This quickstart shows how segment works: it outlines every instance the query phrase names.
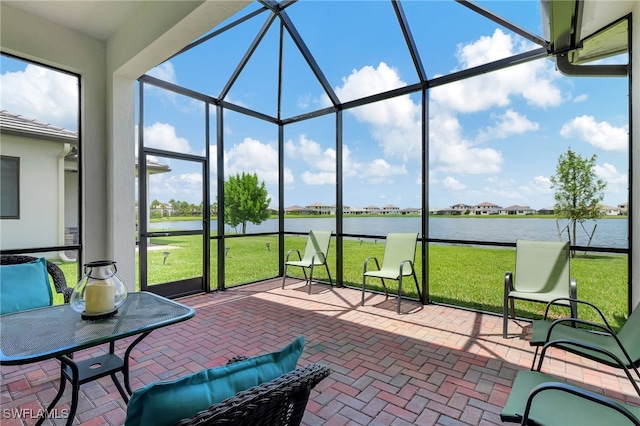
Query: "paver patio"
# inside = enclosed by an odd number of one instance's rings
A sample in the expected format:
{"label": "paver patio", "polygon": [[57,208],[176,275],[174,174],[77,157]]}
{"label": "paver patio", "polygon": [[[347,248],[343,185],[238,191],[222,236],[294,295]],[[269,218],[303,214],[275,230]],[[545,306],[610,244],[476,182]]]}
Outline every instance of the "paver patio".
{"label": "paver patio", "polygon": [[[281,289],[281,278],[219,292],[181,298],[180,302],[195,308],[197,312],[193,319],[152,332],[132,353],[131,382],[133,390],[154,381],[175,379],[189,373],[223,364],[234,355],[256,355],[278,349],[301,334],[306,338],[306,346],[298,365],[315,362],[328,364],[333,372],[312,391],[303,423],[307,425],[502,424],[499,415],[517,370],[530,368],[534,351],[525,339],[528,322],[510,321],[510,339],[502,339],[502,317],[437,305],[420,306],[417,302],[402,301],[402,315],[396,314],[395,299],[368,292],[365,307],[360,306],[361,291],[315,284],[308,296],[303,282],[288,278],[285,290]],[[52,360],[18,367],[1,367],[1,425],[33,425],[36,419],[29,418],[53,399],[59,384],[59,363]],[[628,402],[640,404],[631,386],[619,371],[558,350],[552,350],[543,370]],[[122,425],[127,409],[110,378],[82,385],[75,425]],[[61,414],[71,401],[69,385],[57,408]],[[98,354],[103,348],[76,353],[78,359]],[[46,420],[45,424],[65,424],[65,418]],[[117,344],[120,354],[133,338]]]}

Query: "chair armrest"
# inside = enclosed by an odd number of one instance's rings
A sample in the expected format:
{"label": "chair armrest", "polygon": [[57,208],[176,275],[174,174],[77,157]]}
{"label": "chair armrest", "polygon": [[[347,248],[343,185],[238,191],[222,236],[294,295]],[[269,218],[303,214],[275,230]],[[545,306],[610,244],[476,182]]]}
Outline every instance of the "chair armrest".
{"label": "chair armrest", "polygon": [[363,273],[366,273],[367,271],[368,262],[373,259],[375,262],[378,271],[379,270],[380,270],[379,262],[375,256],[369,256],[371,257],[367,257],[364,262],[364,268]]}
{"label": "chair armrest", "polygon": [[561,298],[556,298],[547,303],[544,314],[543,319],[545,320],[547,319],[549,310],[551,306],[555,304],[559,301],[568,301],[573,303],[585,305],[590,307],[594,309],[598,313],[604,324],[611,332],[612,328],[606,319],[604,315],[598,307],[591,303],[580,299],[568,297],[559,297]]}
{"label": "chair armrest", "polygon": [[219,403],[213,405],[189,418],[180,420],[175,426],[190,426],[216,424],[243,425],[295,425],[300,424],[312,389],[332,372],[328,367],[320,364],[311,364],[298,368],[275,379],[241,392]]}
{"label": "chair armrest", "polygon": [[73,288],[67,287],[65,288],[64,288],[62,292],[64,299],[64,303],[69,303],[70,301],[71,296],[73,292]]}
{"label": "chair armrest", "polygon": [[408,262],[410,266],[412,271],[414,271],[414,266],[412,261],[410,260],[402,260],[399,267],[399,273],[398,277],[402,276],[403,274],[404,265]]}
{"label": "chair armrest", "polygon": [[[582,342],[565,339],[559,339],[547,342],[546,342],[542,349],[538,364],[536,370],[540,372],[546,351],[549,347],[555,347],[563,349],[567,346],[573,346],[592,351],[597,352],[608,357],[620,368],[625,371],[624,372],[640,398],[640,388],[637,383],[633,378],[629,370],[619,357],[604,348]],[[622,346],[622,349],[629,360],[629,356]],[[575,321],[581,321],[576,319]]]}
{"label": "chair armrest", "polygon": [[248,357],[243,355],[237,355],[228,360],[226,365],[232,364],[238,362],[248,359]]}
{"label": "chair armrest", "polygon": [[302,258],[300,254],[300,251],[296,249],[290,249],[287,253],[285,262],[288,262],[290,254],[294,252],[297,253],[299,259],[297,260],[301,260]]}
{"label": "chair armrest", "polygon": [[510,291],[514,290],[513,281],[513,275],[511,271],[509,271],[505,273],[504,283],[505,293],[507,295]]}
{"label": "chair armrest", "polygon": [[565,392],[587,400],[594,403],[599,404],[614,410],[625,416],[635,425],[640,425],[640,421],[637,417],[633,415],[629,409],[617,401],[608,398],[600,394],[584,389],[575,386],[564,382],[545,382],[534,387],[531,391],[528,398],[522,420],[522,424],[529,424],[529,416],[534,399],[540,394],[545,391],[552,390]]}
{"label": "chair armrest", "polygon": [[321,264],[324,264],[326,261],[326,257],[325,259],[324,253],[320,252],[316,252],[312,257],[312,263],[315,264],[315,258],[318,257],[320,258],[321,262]]}
{"label": "chair armrest", "polygon": [[[550,342],[552,332],[555,327],[564,323],[569,323],[573,326],[579,324],[589,326],[601,330],[603,335],[612,338],[625,356],[629,366],[630,365],[633,367],[634,363],[626,349],[615,333],[608,327],[601,324],[585,320],[573,318],[562,318],[554,321],[549,328],[545,340],[545,344]],[[554,346],[561,347],[565,345],[580,346],[576,344],[577,342],[566,340],[568,341],[558,340]],[[607,355],[616,357],[615,356],[607,351]]]}

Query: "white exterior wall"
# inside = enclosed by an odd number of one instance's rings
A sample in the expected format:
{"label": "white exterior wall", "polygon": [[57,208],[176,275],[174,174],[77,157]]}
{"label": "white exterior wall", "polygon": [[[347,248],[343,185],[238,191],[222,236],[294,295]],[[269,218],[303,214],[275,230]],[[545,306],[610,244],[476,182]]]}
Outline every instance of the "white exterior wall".
{"label": "white exterior wall", "polygon": [[0,245],[7,249],[16,249],[34,247],[54,246],[59,244],[60,222],[61,222],[57,208],[60,197],[58,181],[58,157],[63,148],[63,144],[54,142],[37,140],[26,140],[22,137],[2,134],[2,155],[20,157],[19,172],[19,219],[3,219],[0,235]]}
{"label": "white exterior wall", "polygon": [[135,138],[134,92],[136,79],[239,10],[251,2],[235,1],[154,1],[142,2],[123,27],[106,42],[91,37],[0,2],[1,51],[79,74],[81,78],[81,126],[83,198],[83,257],[81,263],[101,259],[112,259],[117,262],[118,272],[130,290],[134,290],[135,276],[135,198],[134,144]]}
{"label": "white exterior wall", "polygon": [[0,3],[0,25],[2,32],[0,42],[4,51],[26,59],[30,59],[81,75],[81,134],[82,154],[85,160],[83,173],[84,189],[84,209],[82,213],[84,220],[83,232],[84,248],[82,263],[92,260],[109,258],[105,245],[108,208],[104,195],[107,189],[105,159],[106,134],[105,127],[106,95],[105,86],[105,44],[99,41],[38,17]]}

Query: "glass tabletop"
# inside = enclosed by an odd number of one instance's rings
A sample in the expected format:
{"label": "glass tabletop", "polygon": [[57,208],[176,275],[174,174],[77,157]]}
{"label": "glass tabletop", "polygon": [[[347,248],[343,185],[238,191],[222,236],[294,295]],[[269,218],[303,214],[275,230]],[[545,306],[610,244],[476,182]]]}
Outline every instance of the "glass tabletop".
{"label": "glass tabletop", "polygon": [[109,318],[97,320],[85,320],[67,304],[52,306],[4,315],[0,317],[0,365],[16,365],[43,360],[121,339],[132,335],[144,333],[167,325],[187,320],[195,315],[195,310],[179,303],[148,292],[131,292],[115,315]]}

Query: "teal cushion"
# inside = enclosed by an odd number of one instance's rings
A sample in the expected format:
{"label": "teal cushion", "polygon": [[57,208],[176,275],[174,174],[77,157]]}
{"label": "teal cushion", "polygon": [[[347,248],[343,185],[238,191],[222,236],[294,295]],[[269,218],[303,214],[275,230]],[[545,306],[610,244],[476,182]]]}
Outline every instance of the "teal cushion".
{"label": "teal cushion", "polygon": [[214,404],[233,396],[239,392],[272,380],[295,369],[304,346],[304,338],[301,336],[281,350],[223,366],[202,371],[171,381],[150,384],[133,392],[128,405],[125,426],[154,426],[173,425],[181,419],[190,417]]}
{"label": "teal cushion", "polygon": [[0,265],[0,314],[5,314],[30,309],[52,305],[53,301],[53,296],[46,267],[46,261],[43,257],[27,263],[11,265]]}

